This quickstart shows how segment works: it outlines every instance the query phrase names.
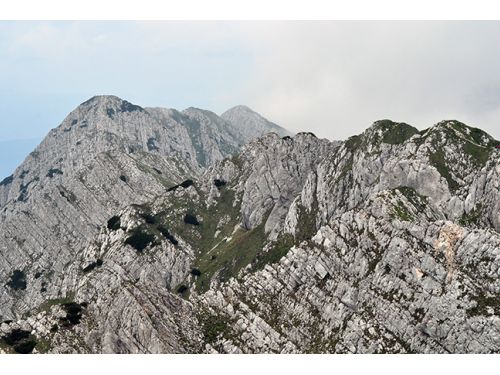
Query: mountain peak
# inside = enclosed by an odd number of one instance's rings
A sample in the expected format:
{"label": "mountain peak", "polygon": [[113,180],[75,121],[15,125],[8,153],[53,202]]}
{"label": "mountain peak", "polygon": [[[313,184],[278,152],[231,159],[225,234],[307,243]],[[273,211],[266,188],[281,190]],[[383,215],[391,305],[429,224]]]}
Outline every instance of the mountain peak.
{"label": "mountain peak", "polygon": [[405,123],[394,122],[394,121],[387,119],[382,119],[374,122],[372,126],[366,130],[363,134],[368,141],[378,142],[379,141],[390,144],[401,144],[420,132],[416,128]]}
{"label": "mountain peak", "polygon": [[237,105],[227,110],[225,113],[237,112],[241,112],[254,113],[260,116],[262,116],[256,112],[249,107],[245,105]]}
{"label": "mountain peak", "polygon": [[236,128],[243,133],[245,142],[247,142],[269,132],[274,132],[281,136],[288,136],[293,135],[289,131],[270,121],[263,117],[263,116],[244,105],[239,105],[229,109],[220,116],[222,118],[232,124]]}
{"label": "mountain peak", "polygon": [[116,96],[112,95],[96,95],[81,104],[78,108],[103,108],[107,111],[109,118],[111,113],[121,112],[125,112],[144,111],[142,107],[138,106]]}
{"label": "mountain peak", "polygon": [[429,133],[438,132],[443,132],[451,136],[460,138],[468,142],[471,142],[484,147],[489,147],[496,146],[496,142],[494,138],[483,130],[469,126],[459,121],[455,120],[443,120],[425,131],[425,132]]}

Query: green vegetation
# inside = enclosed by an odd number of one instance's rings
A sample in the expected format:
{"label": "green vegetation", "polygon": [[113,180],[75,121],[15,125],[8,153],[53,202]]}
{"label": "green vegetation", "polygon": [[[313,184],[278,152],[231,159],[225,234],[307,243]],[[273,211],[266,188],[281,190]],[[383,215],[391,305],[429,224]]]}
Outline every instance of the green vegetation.
{"label": "green vegetation", "polygon": [[43,354],[48,353],[51,348],[51,343],[49,340],[41,338],[39,338],[37,342],[35,347],[38,351],[39,352]]}
{"label": "green vegetation", "polygon": [[87,273],[93,270],[98,267],[102,266],[103,262],[101,259],[97,259],[96,261],[91,263],[82,269],[82,272]]}
{"label": "green vegetation", "polygon": [[67,296],[59,298],[51,299],[48,300],[41,304],[36,310],[40,312],[45,311],[49,311],[52,306],[65,304],[74,302],[74,292],[70,292]]}
{"label": "green vegetation", "polygon": [[316,200],[314,200],[310,212],[305,207],[301,206],[298,207],[298,225],[297,225],[295,238],[297,243],[299,243],[305,240],[309,240],[312,236],[313,237],[317,230],[316,223],[316,215],[318,211],[318,205]]}
{"label": "green vegetation", "polygon": [[463,226],[473,226],[479,224],[479,222],[482,216],[482,212],[483,208],[482,204],[479,204],[467,214],[465,213],[463,214],[461,219],[459,219],[459,224]]}
{"label": "green vegetation", "polygon": [[121,220],[119,216],[114,216],[108,220],[107,224],[107,228],[114,231],[120,229],[121,224]]}
{"label": "green vegetation", "polygon": [[66,312],[66,316],[60,319],[63,327],[70,327],[79,324],[82,318],[83,304],[72,302],[68,302],[70,303],[65,303],[61,305]]}
{"label": "green vegetation", "polygon": [[188,213],[184,216],[184,223],[197,226],[200,225],[200,224],[197,218],[194,214]]}
{"label": "green vegetation", "polygon": [[395,189],[405,196],[408,200],[417,210],[421,211],[425,209],[427,205],[428,201],[428,198],[417,193],[413,188],[404,186],[401,186]]}
{"label": "green vegetation", "polygon": [[494,147],[496,143],[492,137],[485,132],[480,129],[468,126],[458,121],[453,120],[451,126],[456,130],[462,134],[465,138],[479,145],[489,147]]}
{"label": "green vegetation", "polygon": [[483,147],[471,142],[465,142],[463,147],[463,151],[471,157],[473,163],[478,167],[484,166],[490,157],[493,150],[493,147]]}
{"label": "green vegetation", "polygon": [[10,287],[11,289],[16,290],[24,290],[28,287],[27,286],[26,276],[24,272],[20,270],[15,270],[11,276],[10,280],[6,285]]}
{"label": "green vegetation", "polygon": [[267,264],[272,264],[278,262],[281,258],[287,254],[290,249],[294,246],[295,242],[294,237],[290,234],[286,234],[279,237],[271,246],[267,251],[258,253],[255,260],[255,264],[254,269],[259,270],[263,269]]}
{"label": "green vegetation", "polygon": [[62,175],[63,173],[60,169],[56,168],[50,168],[46,176],[50,178],[53,178],[56,174],[58,175]]}
{"label": "green vegetation", "polygon": [[177,239],[171,234],[166,226],[162,225],[158,225],[157,228],[157,229],[168,241],[174,245],[177,245],[178,243]]}
{"label": "green vegetation", "polygon": [[402,144],[415,135],[419,133],[418,129],[415,128],[405,123],[396,123],[390,120],[381,120],[376,122],[377,127],[382,130],[383,134],[382,138],[382,142],[395,145]]}
{"label": "green vegetation", "polygon": [[11,183],[12,183],[13,179],[14,179],[13,175],[11,175],[5,178],[0,182],[0,186],[5,186]]}
{"label": "green vegetation", "polygon": [[180,187],[184,188],[184,189],[189,187],[193,185],[195,185],[194,184],[193,180],[189,179],[184,181],[180,184],[178,184],[167,189],[168,192],[177,190]]}
{"label": "green vegetation", "polygon": [[228,319],[210,312],[206,309],[205,309],[198,314],[198,319],[200,323],[202,330],[203,335],[207,343],[214,344],[220,336],[227,339],[230,338],[230,327]]}
{"label": "green vegetation", "polygon": [[215,179],[213,182],[216,187],[220,190],[226,185],[226,181],[218,179]]}
{"label": "green vegetation", "polygon": [[16,353],[21,354],[28,354],[32,352],[35,347],[37,343],[36,339],[29,331],[25,331],[20,329],[14,329],[9,333],[1,337],[1,341],[4,347],[8,350],[12,350]]}
{"label": "green vegetation", "polygon": [[391,216],[393,218],[397,218],[401,220],[402,221],[413,221],[414,217],[413,216],[400,201],[398,204],[394,206],[393,213]]}
{"label": "green vegetation", "polygon": [[196,284],[202,291],[208,290],[211,278],[217,273],[220,281],[226,281],[237,274],[239,270],[251,263],[262,249],[265,243],[266,237],[264,231],[265,220],[263,223],[251,230],[246,230],[242,228],[237,229],[228,240],[223,240],[215,247],[211,249],[205,249],[206,252],[201,254],[196,261],[195,266],[201,271],[201,275],[197,277]]}
{"label": "green vegetation", "polygon": [[147,232],[143,229],[139,227],[133,230],[132,234],[125,240],[125,244],[127,244],[133,247],[139,252],[141,252],[155,240],[155,235]]}
{"label": "green vegetation", "polygon": [[484,294],[480,294],[472,297],[475,302],[477,304],[473,307],[467,310],[467,312],[470,317],[477,316],[488,316],[488,308],[492,309],[494,315],[500,315],[500,299],[498,295],[492,297],[483,295]]}
{"label": "green vegetation", "polygon": [[436,151],[430,154],[429,157],[430,163],[436,168],[443,178],[445,178],[451,191],[456,192],[460,187],[458,183],[453,179],[446,161],[444,151],[440,148],[436,146]]}

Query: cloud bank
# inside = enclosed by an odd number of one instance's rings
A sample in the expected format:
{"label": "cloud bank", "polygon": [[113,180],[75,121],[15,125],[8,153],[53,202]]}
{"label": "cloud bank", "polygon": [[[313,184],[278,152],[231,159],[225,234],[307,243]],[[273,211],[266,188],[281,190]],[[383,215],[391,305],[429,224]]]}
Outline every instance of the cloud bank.
{"label": "cloud bank", "polygon": [[268,22],[0,22],[0,111],[5,114],[1,127],[1,139],[30,138],[32,134],[42,135],[51,127],[55,127],[72,108],[94,94],[114,94],[144,106],[162,106],[180,108],[198,106],[220,113],[233,105],[246,104],[275,122],[294,131],[311,131],[324,138],[342,139],[362,131],[376,120],[386,118],[409,123],[422,129],[444,119],[457,119],[483,129],[500,139],[500,51],[500,22]]}

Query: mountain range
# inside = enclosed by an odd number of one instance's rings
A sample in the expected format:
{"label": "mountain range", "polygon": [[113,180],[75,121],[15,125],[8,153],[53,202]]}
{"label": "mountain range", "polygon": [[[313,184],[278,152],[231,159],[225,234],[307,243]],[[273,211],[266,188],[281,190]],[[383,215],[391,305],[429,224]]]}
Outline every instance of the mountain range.
{"label": "mountain range", "polygon": [[143,108],[113,96],[96,96],[81,104],[39,144],[13,174],[0,183],[0,351],[24,353],[500,353],[500,159],[499,142],[486,133],[455,120],[447,120],[421,131],[407,124],[378,120],[362,133],[340,142],[321,139],[309,132],[293,134],[244,106],[236,106],[221,115],[195,108],[184,109]]}

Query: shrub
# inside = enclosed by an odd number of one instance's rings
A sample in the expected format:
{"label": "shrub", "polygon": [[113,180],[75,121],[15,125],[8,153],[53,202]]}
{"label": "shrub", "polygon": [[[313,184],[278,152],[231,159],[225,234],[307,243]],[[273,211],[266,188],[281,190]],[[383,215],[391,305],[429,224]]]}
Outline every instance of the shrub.
{"label": "shrub", "polygon": [[0,182],[0,186],[4,186],[9,184],[12,183],[13,179],[14,179],[13,175],[11,175],[7,177]]}
{"label": "shrub", "polygon": [[55,174],[62,175],[63,175],[63,173],[60,169],[54,168],[50,168],[46,176],[50,178],[53,178]]}
{"label": "shrub", "polygon": [[29,340],[20,343],[14,346],[14,350],[16,353],[23,354],[28,354],[32,353],[32,352],[35,347],[37,343],[35,340]]}
{"label": "shrub", "polygon": [[194,182],[191,180],[190,179],[183,181],[180,185],[181,187],[186,188],[190,187],[190,186],[194,185]]}
{"label": "shrub", "polygon": [[91,263],[82,269],[83,272],[86,273],[87,273],[93,270],[97,267],[98,267],[102,266],[103,262],[101,259],[97,259],[96,261]]}
{"label": "shrub", "polygon": [[171,187],[167,189],[168,192],[178,190],[176,189],[180,187],[187,188],[191,186],[194,185],[194,182],[191,180],[189,179],[182,182],[182,183]]}
{"label": "shrub", "polygon": [[178,294],[182,294],[186,292],[188,289],[189,288],[185,285],[183,284],[178,286],[176,291]]}
{"label": "shrub", "polygon": [[7,345],[12,346],[27,338],[29,338],[30,334],[30,332],[19,329],[14,329],[14,330],[2,337],[2,339]]}
{"label": "shrub", "polygon": [[82,305],[78,303],[72,302],[69,303],[61,304],[62,308],[66,311],[66,317],[64,317],[60,319],[64,326],[69,327],[67,326],[75,325],[79,324],[81,320],[82,316]]}
{"label": "shrub", "polygon": [[177,245],[178,243],[178,242],[174,236],[168,231],[168,228],[162,225],[159,225],[157,228],[160,233],[170,242],[174,245]]}
{"label": "shrub", "polygon": [[187,224],[198,226],[200,224],[195,215],[190,214],[186,214],[184,218],[184,222]]}
{"label": "shrub", "polygon": [[120,180],[126,183],[128,182],[128,178],[124,175],[120,175]]}
{"label": "shrub", "polygon": [[120,229],[121,223],[120,217],[118,216],[114,216],[108,220],[107,224],[107,228],[110,230],[116,230]]}
{"label": "shrub", "polygon": [[140,216],[145,220],[146,223],[151,224],[156,224],[157,221],[155,217],[147,213],[145,213]]}
{"label": "shrub", "polygon": [[27,286],[26,277],[25,273],[23,271],[19,270],[15,270],[12,275],[10,280],[6,285],[10,287],[15,290],[25,290]]}
{"label": "shrub", "polygon": [[125,240],[125,244],[127,244],[133,247],[139,252],[141,252],[149,245],[154,241],[155,237],[153,234],[150,234],[139,229],[137,229]]}
{"label": "shrub", "polygon": [[218,179],[213,180],[214,184],[219,190],[226,185],[226,181]]}
{"label": "shrub", "polygon": [[110,119],[114,119],[115,110],[112,108],[107,108],[106,111],[107,114]]}
{"label": "shrub", "polygon": [[191,273],[194,276],[201,276],[201,272],[200,270],[196,268],[192,268]]}
{"label": "shrub", "polygon": [[144,111],[143,108],[137,105],[135,105],[129,102],[124,100],[121,104],[119,110],[121,112],[127,112],[140,111],[140,112]]}
{"label": "shrub", "polygon": [[12,347],[15,352],[21,354],[27,354],[31,353],[36,346],[37,342],[33,336],[27,331],[19,329],[14,329],[14,330],[2,337],[1,338],[2,341],[9,346]]}

